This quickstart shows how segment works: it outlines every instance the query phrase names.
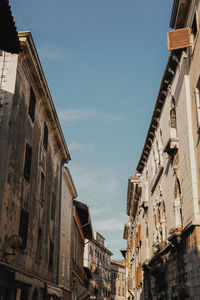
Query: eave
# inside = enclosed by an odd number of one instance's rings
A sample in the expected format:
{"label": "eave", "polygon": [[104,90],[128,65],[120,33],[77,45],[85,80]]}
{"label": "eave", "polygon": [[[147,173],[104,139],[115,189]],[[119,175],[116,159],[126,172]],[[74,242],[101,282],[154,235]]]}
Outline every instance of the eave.
{"label": "eave", "polygon": [[32,36],[30,32],[19,32],[19,38],[22,50],[19,56],[22,62],[26,66],[29,71],[29,75],[32,79],[39,93],[39,100],[44,109],[47,119],[49,123],[57,144],[57,146],[61,154],[62,160],[67,163],[71,158],[61,127],[55,108],[46,80],[37,52]]}
{"label": "eave", "polygon": [[80,220],[81,226],[82,229],[85,236],[88,240],[92,240],[93,236],[93,232],[91,220],[89,209],[87,205],[83,203],[76,200],[74,200],[73,203],[77,210],[78,215]]}
{"label": "eave", "polygon": [[15,24],[12,14],[11,8],[8,0],[0,0],[0,49],[7,52],[14,54],[18,54],[19,53],[21,49],[19,40]]}
{"label": "eave", "polygon": [[166,97],[168,92],[168,88],[169,86],[172,82],[181,56],[182,50],[174,50],[176,51],[172,51],[168,59],[165,70],[164,71],[159,90],[152,116],[148,131],[145,142],[140,159],[139,160],[136,170],[137,172],[142,173],[148,159],[151,149],[155,136],[157,128],[159,124],[160,118],[164,104],[165,104]]}
{"label": "eave", "polygon": [[185,25],[185,23],[189,6],[190,5],[192,1],[190,0],[174,0],[171,17],[170,22],[170,27],[172,28],[179,29],[184,27]]}

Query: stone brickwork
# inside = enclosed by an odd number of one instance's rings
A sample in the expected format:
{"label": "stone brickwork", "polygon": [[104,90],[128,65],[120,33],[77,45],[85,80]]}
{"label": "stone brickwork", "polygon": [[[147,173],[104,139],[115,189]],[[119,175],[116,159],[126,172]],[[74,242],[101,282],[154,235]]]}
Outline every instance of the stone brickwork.
{"label": "stone brickwork", "polygon": [[[0,179],[0,294],[6,299],[13,299],[14,295],[21,295],[25,299],[43,299],[48,296],[57,297],[62,296],[62,291],[58,289],[59,275],[59,245],[61,197],[61,179],[63,163],[67,162],[70,158],[51,97],[44,76],[41,66],[38,61],[35,47],[30,33],[20,33],[20,40],[23,50],[19,55],[2,52],[0,58],[0,78],[1,82],[0,99],[0,150],[1,154],[0,165],[1,174]],[[12,248],[13,234],[18,238],[19,245],[12,256]],[[69,281],[66,287],[70,288]]]}

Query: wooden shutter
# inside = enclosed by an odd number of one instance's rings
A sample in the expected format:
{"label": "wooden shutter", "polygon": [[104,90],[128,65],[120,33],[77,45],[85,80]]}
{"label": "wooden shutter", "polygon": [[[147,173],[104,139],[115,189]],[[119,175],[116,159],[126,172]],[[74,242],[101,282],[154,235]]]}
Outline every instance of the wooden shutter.
{"label": "wooden shutter", "polygon": [[136,232],[135,239],[135,251],[139,246],[139,241],[138,236],[138,232]]}
{"label": "wooden shutter", "polygon": [[168,32],[167,34],[168,42],[168,50],[182,49],[188,47],[192,46],[191,38],[190,29],[188,26],[187,28],[185,28]]}
{"label": "wooden shutter", "polygon": [[44,122],[44,133],[43,144],[45,149],[47,150],[48,142],[48,128],[46,124],[46,122]]}
{"label": "wooden shutter", "polygon": [[130,244],[130,251],[132,251],[133,247],[133,234],[131,235]]}
{"label": "wooden shutter", "polygon": [[26,248],[27,239],[28,227],[29,214],[25,211],[22,208],[21,212],[20,217],[19,234],[20,238],[21,236],[22,242],[21,248],[24,249]]}
{"label": "wooden shutter", "polygon": [[25,159],[24,168],[24,176],[29,182],[31,172],[31,168],[32,154],[32,148],[27,142],[26,147]]}
{"label": "wooden shutter", "polygon": [[140,261],[139,266],[139,284],[141,284],[143,280],[141,279],[143,279],[142,276],[143,278],[142,273],[142,265]]}
{"label": "wooden shutter", "polygon": [[30,89],[30,93],[29,108],[29,114],[33,122],[34,122],[35,112],[35,110],[36,98],[32,88]]}
{"label": "wooden shutter", "polygon": [[138,242],[141,242],[142,237],[141,236],[141,224],[139,224],[138,227]]}

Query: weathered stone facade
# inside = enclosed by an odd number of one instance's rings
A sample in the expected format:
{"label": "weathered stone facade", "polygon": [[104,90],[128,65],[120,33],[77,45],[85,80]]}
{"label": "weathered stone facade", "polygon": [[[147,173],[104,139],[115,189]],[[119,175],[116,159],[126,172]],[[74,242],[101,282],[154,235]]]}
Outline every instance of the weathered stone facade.
{"label": "weathered stone facade", "polygon": [[90,269],[92,273],[92,278],[91,282],[93,287],[92,292],[90,299],[105,300],[110,299],[111,295],[111,260],[112,252],[104,246],[104,238],[99,232],[94,232],[94,236],[92,240],[86,241],[84,253],[84,265]]}
{"label": "weathered stone facade", "polygon": [[[61,197],[61,181],[63,164],[69,161],[70,157],[62,132],[55,109],[30,32],[18,33],[22,50],[19,55],[2,52],[0,58],[1,85],[0,89],[0,150],[1,154],[0,163],[0,246],[0,295],[6,299],[48,299],[52,296],[61,297],[63,292],[58,288],[59,278],[59,244]],[[16,239],[19,245],[14,244]],[[12,251],[14,247],[18,249]]]}
{"label": "weathered stone facade", "polygon": [[77,193],[69,170],[67,167],[63,167],[62,172],[62,192],[60,218],[60,238],[59,247],[60,251],[59,262],[60,267],[59,270],[59,285],[63,290],[63,296],[62,300],[67,300],[71,299],[73,285],[72,287],[72,276],[71,272],[72,268],[72,254],[71,256],[72,248],[72,235],[73,215],[73,200],[77,197]]}
{"label": "weathered stone facade", "polygon": [[198,121],[199,105],[199,79],[200,73],[199,44],[199,30],[200,10],[199,1],[181,1],[174,1],[171,23],[175,29],[190,27],[193,46],[186,49],[179,49],[171,52],[164,72],[144,147],[136,169],[135,176],[129,178],[127,202],[127,213],[130,219],[125,229],[128,249],[127,253],[128,269],[128,299],[169,299],[200,299],[200,277],[199,273],[200,267],[199,252],[200,247],[199,232],[200,228],[199,185],[200,181],[199,160],[199,125]]}
{"label": "weathered stone facade", "polygon": [[72,234],[72,256],[71,254],[72,261],[72,265],[71,269],[72,275],[72,291],[71,300],[89,300],[92,292],[90,289],[90,280],[92,277],[90,270],[83,264],[84,258],[84,248],[88,240],[92,240],[93,236],[93,233],[89,209],[87,205],[81,202],[74,200],[73,205],[73,211]]}
{"label": "weathered stone facade", "polygon": [[126,298],[126,272],[125,261],[121,261],[111,260],[111,300],[125,300]]}

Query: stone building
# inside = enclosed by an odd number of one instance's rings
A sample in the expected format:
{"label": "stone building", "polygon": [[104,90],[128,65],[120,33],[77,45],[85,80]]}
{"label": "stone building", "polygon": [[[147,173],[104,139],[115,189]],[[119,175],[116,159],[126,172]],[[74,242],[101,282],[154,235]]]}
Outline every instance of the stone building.
{"label": "stone building", "polygon": [[85,245],[84,260],[84,265],[90,269],[92,273],[92,287],[93,285],[92,294],[90,299],[105,300],[110,300],[111,294],[111,260],[112,252],[105,247],[104,242],[104,238],[99,232],[94,232],[94,236],[92,240],[87,240]]}
{"label": "stone building", "polygon": [[0,52],[0,69],[1,75],[0,98],[1,103],[0,118],[0,151],[1,155],[0,162],[0,279],[0,297],[7,300],[14,299],[57,299],[62,296],[62,290],[59,286],[60,230],[60,223],[62,192],[61,183],[63,165],[71,159],[60,125],[32,37],[30,32],[21,32],[19,36],[21,47],[19,55],[6,52]]}
{"label": "stone building", "polygon": [[75,188],[69,169],[63,166],[62,173],[62,195],[61,199],[60,222],[60,233],[59,250],[60,252],[58,265],[60,266],[59,271],[59,283],[58,281],[59,286],[63,291],[63,300],[67,300],[71,299],[72,289],[72,276],[71,272],[72,268],[72,257],[71,253],[72,249],[72,234],[73,214],[73,201],[77,196],[76,188]]}
{"label": "stone building", "polygon": [[125,300],[126,298],[126,265],[124,260],[122,261],[111,260],[111,300]]}
{"label": "stone building", "polygon": [[[127,206],[128,223],[125,227],[125,239],[127,239],[128,283],[127,289],[129,299],[200,299],[200,277],[199,273],[200,261],[200,209],[199,205],[200,181],[199,154],[200,149],[199,142],[199,117],[200,39],[199,35],[200,13],[199,1],[174,0],[170,24],[175,30],[175,42],[180,44],[178,48],[171,50],[162,79],[144,146],[136,170],[135,175],[130,177],[128,181]],[[184,27],[189,29],[185,30],[190,33],[190,46],[186,48],[183,32]]]}
{"label": "stone building", "polygon": [[72,276],[72,285],[71,287],[72,291],[72,295],[71,300],[85,300],[90,299],[91,292],[90,291],[90,285],[91,273],[88,267],[84,265],[84,248],[88,240],[92,240],[93,236],[93,233],[89,209],[87,205],[81,202],[74,200],[73,205],[73,212],[72,235],[72,256],[71,254],[72,264],[71,268]]}

